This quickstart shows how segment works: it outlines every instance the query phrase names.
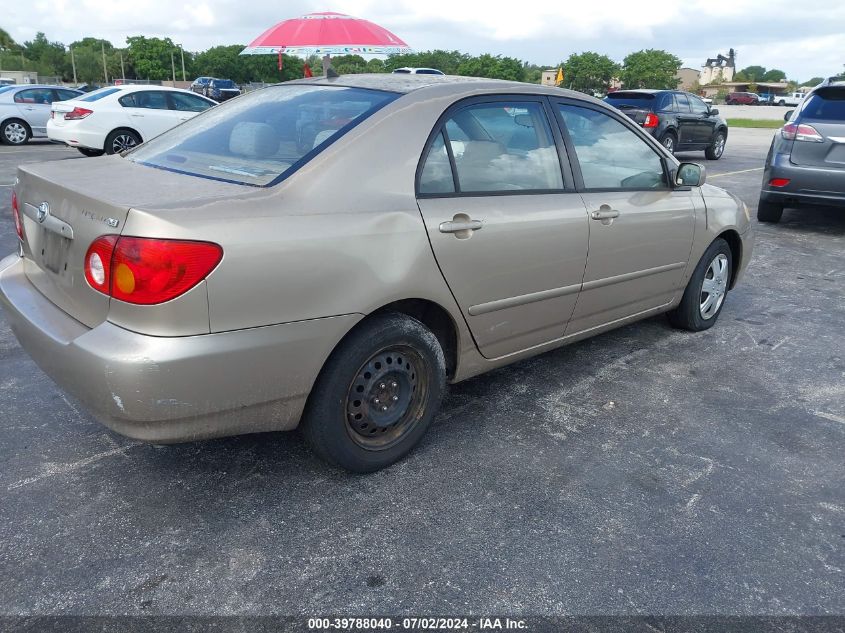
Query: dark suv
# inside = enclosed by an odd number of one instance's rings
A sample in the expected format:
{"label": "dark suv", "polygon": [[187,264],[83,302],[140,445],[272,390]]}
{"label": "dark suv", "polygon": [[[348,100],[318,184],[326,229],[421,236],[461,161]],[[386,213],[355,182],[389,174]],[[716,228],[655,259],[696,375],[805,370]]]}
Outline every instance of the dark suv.
{"label": "dark suv", "polygon": [[845,207],[845,77],[835,77],[825,81],[808,94],[797,109],[787,113],[785,118],[787,122],[774,138],[766,160],[757,214],[758,221],[777,222],[781,219],[784,207],[819,206]]}
{"label": "dark suv", "polygon": [[610,93],[605,97],[605,101],[622,111],[655,137],[671,152],[682,151],[704,150],[707,159],[716,160],[722,156],[726,144],[728,129],[725,120],[718,116],[719,111],[707,105],[697,96],[683,91],[638,89],[640,90],[622,90]]}
{"label": "dark suv", "polygon": [[747,92],[734,92],[728,94],[725,98],[725,105],[761,105],[761,100],[758,94]]}

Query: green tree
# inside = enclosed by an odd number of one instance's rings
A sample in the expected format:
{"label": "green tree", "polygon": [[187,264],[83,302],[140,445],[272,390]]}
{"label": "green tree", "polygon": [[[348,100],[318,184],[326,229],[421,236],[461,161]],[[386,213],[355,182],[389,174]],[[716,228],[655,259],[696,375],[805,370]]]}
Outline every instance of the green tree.
{"label": "green tree", "polygon": [[674,55],[665,51],[656,49],[648,49],[635,52],[626,56],[623,62],[620,78],[625,88],[675,89],[681,81],[675,76],[681,65],[681,60]]}
{"label": "green tree", "polygon": [[18,45],[6,30],[0,28],[0,52],[4,52],[13,50],[17,50],[19,47]]}
{"label": "green tree", "polygon": [[821,83],[825,79],[821,77],[814,77],[799,85],[806,87],[814,87]]}
{"label": "green tree", "polygon": [[524,76],[524,70],[522,62],[515,58],[483,54],[476,57],[470,57],[460,64],[457,70],[458,75],[517,81],[522,81]]}
{"label": "green tree", "polygon": [[[128,50],[128,55],[137,77],[141,79],[162,80],[172,79],[173,73],[173,67],[171,59],[171,55],[175,57],[179,55],[179,49],[170,38],[148,38],[144,36],[131,36],[126,39]],[[177,64],[181,66],[181,60]],[[177,74],[177,78],[181,75]]]}
{"label": "green tree", "polygon": [[367,61],[360,55],[349,54],[337,56],[332,58],[332,66],[338,74],[358,74],[367,72]]}
{"label": "green tree", "polygon": [[40,75],[61,76],[65,73],[65,64],[66,50],[64,44],[57,42],[50,42],[43,32],[38,32],[33,40],[24,43],[24,49],[26,58],[31,61],[35,69]]}
{"label": "green tree", "polygon": [[562,64],[564,75],[563,86],[590,94],[594,92],[606,93],[609,88],[613,79],[619,74],[620,68],[618,64],[605,55],[594,52],[588,51],[578,54],[571,54],[567,60]]}
{"label": "green tree", "polygon": [[736,73],[734,79],[738,81],[747,81],[762,80],[762,79],[766,73],[766,68],[758,65],[753,65],[742,69]]}
{"label": "green tree", "polygon": [[[192,68],[195,76],[210,76],[231,79],[237,83],[259,82],[272,83],[303,77],[303,60],[286,55],[282,55],[282,70],[278,70],[278,55],[240,55],[244,45],[214,46],[196,55],[193,60]],[[311,67],[315,74],[320,74],[320,69]]]}
{"label": "green tree", "polygon": [[783,82],[786,78],[786,74],[784,71],[777,69],[770,69],[763,74],[760,78],[761,81],[770,82]]}
{"label": "green tree", "polygon": [[385,66],[384,61],[378,58],[373,58],[368,61],[366,65],[366,73],[378,73],[385,72]]}
{"label": "green tree", "polygon": [[470,56],[456,50],[450,51],[436,49],[436,50],[414,53],[395,55],[390,56],[383,64],[384,72],[390,72],[399,67],[423,67],[434,68],[451,75],[459,74],[458,69]]}

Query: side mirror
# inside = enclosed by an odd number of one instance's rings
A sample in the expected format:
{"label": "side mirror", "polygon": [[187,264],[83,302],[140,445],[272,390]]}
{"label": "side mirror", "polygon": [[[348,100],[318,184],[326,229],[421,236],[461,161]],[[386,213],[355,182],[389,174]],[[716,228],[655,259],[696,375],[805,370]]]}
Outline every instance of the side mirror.
{"label": "side mirror", "polygon": [[675,180],[676,186],[685,187],[701,187],[705,182],[705,166],[695,163],[681,163],[676,171]]}
{"label": "side mirror", "polygon": [[709,112],[710,115],[713,116],[719,115],[719,110],[716,108],[711,108]]}
{"label": "side mirror", "polygon": [[784,115],[784,121],[788,122],[791,119],[794,112],[794,109],[790,110],[788,110]]}

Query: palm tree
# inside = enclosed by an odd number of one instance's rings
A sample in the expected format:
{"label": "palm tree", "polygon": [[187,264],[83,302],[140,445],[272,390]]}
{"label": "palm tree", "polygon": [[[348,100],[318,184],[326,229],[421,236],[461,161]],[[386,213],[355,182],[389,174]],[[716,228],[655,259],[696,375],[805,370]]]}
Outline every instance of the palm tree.
{"label": "palm tree", "polygon": [[0,51],[5,51],[14,50],[20,47],[18,45],[8,33],[8,32],[1,28],[0,29]]}

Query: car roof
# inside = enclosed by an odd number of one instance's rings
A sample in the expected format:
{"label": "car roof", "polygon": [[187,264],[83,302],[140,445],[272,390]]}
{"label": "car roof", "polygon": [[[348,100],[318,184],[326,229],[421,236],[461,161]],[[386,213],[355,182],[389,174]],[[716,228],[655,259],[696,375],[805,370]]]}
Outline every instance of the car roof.
{"label": "car roof", "polygon": [[464,94],[470,96],[480,90],[490,91],[498,89],[510,93],[522,92],[543,95],[570,96],[597,102],[599,101],[583,93],[560,88],[520,82],[485,78],[448,75],[375,73],[342,75],[335,77],[319,77],[289,81],[284,84],[315,85],[327,85],[387,91],[406,94],[426,91],[438,87],[440,93],[447,92],[459,96]]}

